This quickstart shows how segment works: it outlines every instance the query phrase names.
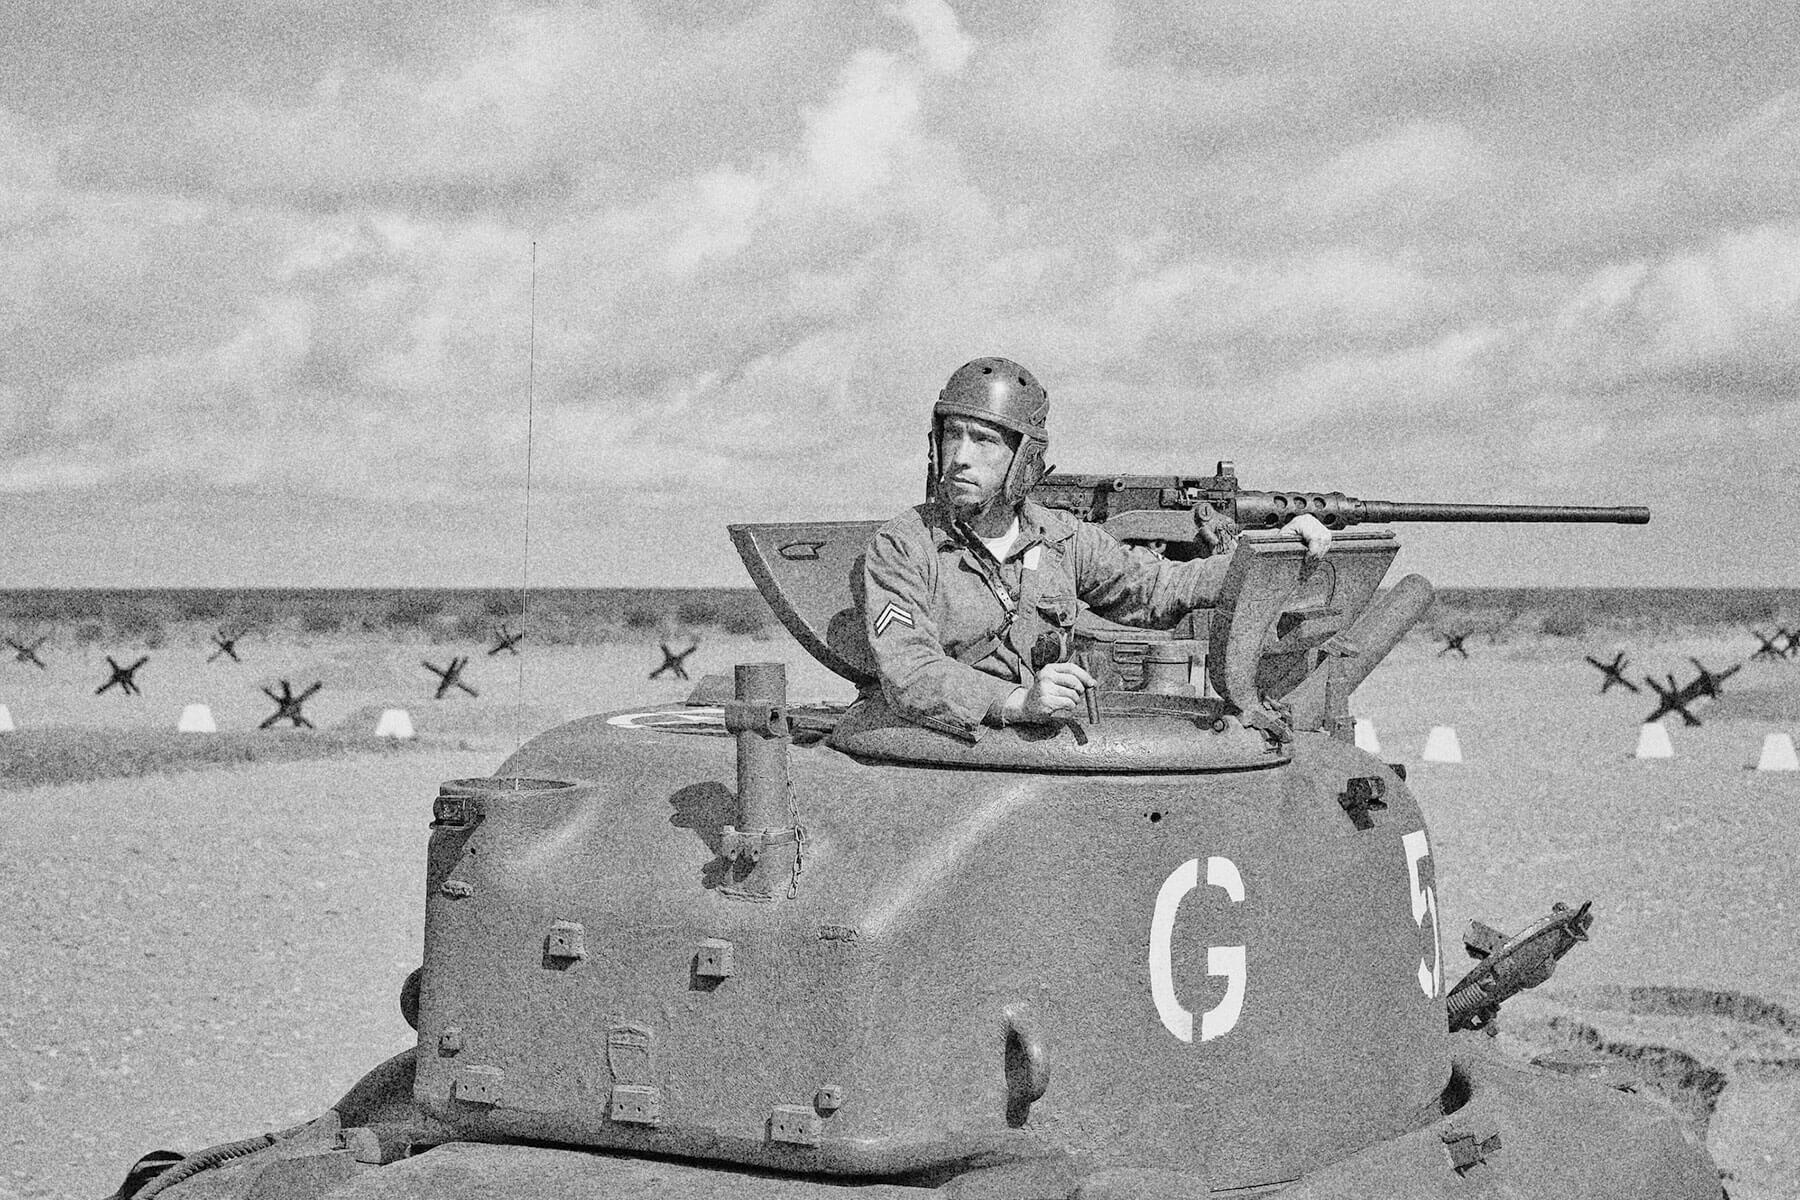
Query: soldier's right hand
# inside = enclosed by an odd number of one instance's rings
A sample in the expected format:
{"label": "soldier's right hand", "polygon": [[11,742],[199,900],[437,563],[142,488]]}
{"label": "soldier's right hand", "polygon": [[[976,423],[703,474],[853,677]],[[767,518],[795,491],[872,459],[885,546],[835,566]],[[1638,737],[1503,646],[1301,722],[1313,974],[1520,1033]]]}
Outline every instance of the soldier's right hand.
{"label": "soldier's right hand", "polygon": [[1097,682],[1088,671],[1073,662],[1060,661],[1047,664],[1038,672],[1030,685],[1025,689],[1020,713],[1015,719],[1029,723],[1040,723],[1052,721],[1071,715],[1082,702],[1086,689],[1097,686]]}

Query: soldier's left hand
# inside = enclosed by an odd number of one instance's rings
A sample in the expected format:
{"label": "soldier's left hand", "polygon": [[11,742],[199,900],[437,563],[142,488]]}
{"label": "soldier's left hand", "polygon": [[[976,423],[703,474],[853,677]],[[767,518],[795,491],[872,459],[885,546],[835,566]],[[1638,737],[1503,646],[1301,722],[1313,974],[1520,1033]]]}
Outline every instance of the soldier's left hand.
{"label": "soldier's left hand", "polygon": [[1284,526],[1284,531],[1299,534],[1306,546],[1306,557],[1310,560],[1318,560],[1327,553],[1332,539],[1332,532],[1316,517],[1309,513],[1304,513],[1295,517]]}

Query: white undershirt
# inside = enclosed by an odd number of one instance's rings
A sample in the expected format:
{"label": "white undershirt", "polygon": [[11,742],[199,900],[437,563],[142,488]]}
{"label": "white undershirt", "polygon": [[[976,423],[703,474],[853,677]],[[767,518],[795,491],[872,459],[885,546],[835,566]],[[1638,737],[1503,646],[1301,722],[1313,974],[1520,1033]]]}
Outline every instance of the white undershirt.
{"label": "white undershirt", "polygon": [[995,539],[983,537],[979,539],[997,561],[1004,562],[1007,555],[1020,536],[1022,530],[1016,515],[1007,531]]}

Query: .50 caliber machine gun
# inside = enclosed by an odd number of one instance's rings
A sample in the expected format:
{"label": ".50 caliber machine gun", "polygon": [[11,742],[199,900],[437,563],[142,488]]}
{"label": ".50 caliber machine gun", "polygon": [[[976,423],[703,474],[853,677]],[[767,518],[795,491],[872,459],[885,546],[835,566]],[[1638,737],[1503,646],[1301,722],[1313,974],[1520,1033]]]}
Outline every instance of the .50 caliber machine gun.
{"label": ".50 caliber machine gun", "polygon": [[1232,463],[1220,461],[1213,476],[1049,474],[1034,488],[1032,499],[1101,525],[1124,542],[1194,543],[1202,556],[1229,547],[1231,537],[1243,529],[1277,529],[1299,514],[1310,513],[1333,530],[1361,524],[1397,522],[1530,522],[1648,524],[1649,509],[1635,506],[1618,507],[1424,503],[1358,499],[1339,492],[1254,491],[1241,488]]}

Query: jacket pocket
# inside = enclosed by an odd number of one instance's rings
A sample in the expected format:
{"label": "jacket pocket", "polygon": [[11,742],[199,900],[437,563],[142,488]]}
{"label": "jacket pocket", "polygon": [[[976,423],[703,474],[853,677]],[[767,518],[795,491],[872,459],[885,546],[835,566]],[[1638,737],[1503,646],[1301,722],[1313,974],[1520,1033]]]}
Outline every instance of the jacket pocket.
{"label": "jacket pocket", "polygon": [[1079,602],[1073,594],[1054,593],[1032,597],[1032,606],[1043,621],[1053,627],[1066,629],[1072,626],[1079,609]]}

